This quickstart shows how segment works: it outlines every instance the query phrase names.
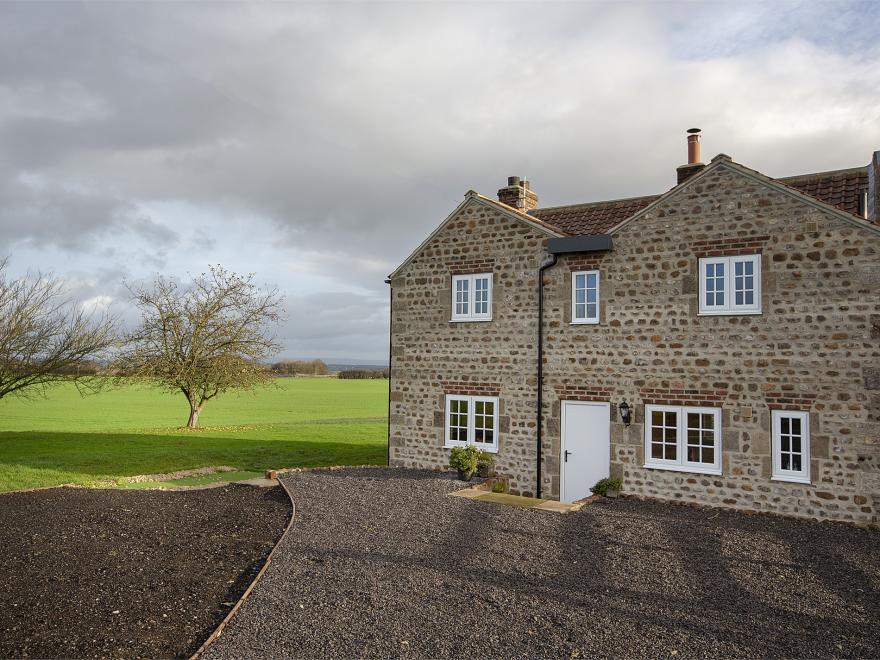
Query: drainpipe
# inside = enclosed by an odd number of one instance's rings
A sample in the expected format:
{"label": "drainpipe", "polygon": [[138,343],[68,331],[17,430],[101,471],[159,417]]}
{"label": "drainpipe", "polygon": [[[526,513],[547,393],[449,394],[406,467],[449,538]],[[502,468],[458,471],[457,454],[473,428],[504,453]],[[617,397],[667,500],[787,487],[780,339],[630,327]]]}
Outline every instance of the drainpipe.
{"label": "drainpipe", "polygon": [[544,306],[544,272],[557,263],[557,254],[549,254],[540,264],[538,270],[538,335],[537,358],[538,362],[537,371],[537,400],[536,423],[537,432],[536,447],[537,460],[536,471],[536,497],[541,498],[542,476],[542,427],[543,417],[542,413],[543,401],[543,328]]}
{"label": "drainpipe", "polygon": [[389,285],[389,341],[388,364],[388,399],[387,422],[387,454],[386,463],[390,468],[390,439],[391,413],[392,371],[391,372],[392,360],[393,332],[392,333],[393,313],[393,287],[391,287],[391,279],[389,278],[384,281]]}

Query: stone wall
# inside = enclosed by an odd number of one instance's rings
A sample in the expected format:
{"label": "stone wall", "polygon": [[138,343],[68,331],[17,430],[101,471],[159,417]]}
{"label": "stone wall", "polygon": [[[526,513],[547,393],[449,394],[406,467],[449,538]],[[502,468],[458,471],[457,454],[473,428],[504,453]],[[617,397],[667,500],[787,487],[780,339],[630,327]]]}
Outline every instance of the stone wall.
{"label": "stone wall", "polygon": [[[546,394],[549,427],[544,450],[549,464],[558,466],[560,398],[592,397],[618,404],[624,397],[635,409],[634,423],[625,429],[616,414],[612,424],[612,475],[623,477],[626,493],[697,503],[815,517],[877,523],[880,502],[880,386],[872,376],[880,364],[880,237],[727,169],[714,170],[614,235],[614,250],[585,265],[602,271],[600,325],[570,325],[570,271],[585,268],[584,256],[562,258],[547,283]],[[647,403],[722,407],[722,477],[644,468],[644,407]],[[698,257],[758,253],[762,253],[762,315],[698,316]],[[776,408],[811,412],[811,485],[771,481],[770,410]],[[558,468],[546,471],[544,490],[558,497]]]}
{"label": "stone wall", "polygon": [[[392,465],[425,468],[447,468],[449,452],[444,446],[445,394],[499,395],[499,451],[496,457],[496,469],[511,477],[511,491],[532,494],[535,487],[535,453],[537,290],[536,272],[548,234],[473,197],[425,248],[393,279],[393,327],[390,453]],[[454,274],[489,272],[493,272],[493,299],[492,322],[451,322],[451,279]]]}
{"label": "stone wall", "polygon": [[[568,399],[611,401],[612,475],[624,477],[624,493],[697,503],[822,518],[878,523],[880,491],[880,236],[720,165],[709,170],[642,217],[615,232],[612,253],[564,257],[547,274],[543,495],[559,497],[560,400]],[[392,364],[391,463],[425,468],[445,467],[449,452],[443,448],[443,404],[445,392],[498,391],[502,411],[498,470],[511,476],[514,492],[534,493],[536,374],[537,265],[543,257],[546,234],[475,199],[395,278]],[[644,404],[714,405],[722,408],[722,477],[644,468]],[[762,315],[698,316],[698,257],[707,255],[762,253]],[[771,481],[770,410],[775,408],[810,411],[812,460],[810,485]],[[451,274],[492,263],[494,275],[493,321],[450,324]],[[570,325],[570,272],[589,268],[601,270],[600,324]],[[632,426],[624,429],[615,410],[624,397],[635,409]]]}

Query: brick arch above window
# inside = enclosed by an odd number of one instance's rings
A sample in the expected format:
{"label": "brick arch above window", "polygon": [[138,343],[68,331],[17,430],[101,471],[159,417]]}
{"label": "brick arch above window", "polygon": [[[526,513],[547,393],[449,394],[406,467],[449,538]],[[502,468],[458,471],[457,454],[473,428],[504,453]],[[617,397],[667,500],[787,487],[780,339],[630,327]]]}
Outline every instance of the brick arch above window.
{"label": "brick arch above window", "polygon": [[501,391],[501,384],[496,382],[481,381],[461,380],[440,380],[441,385],[445,394],[475,395],[490,396],[499,396]]}
{"label": "brick arch above window", "polygon": [[800,410],[809,411],[817,398],[818,394],[810,392],[804,392],[786,391],[777,385],[777,389],[764,392],[764,398],[767,405],[770,410]]}
{"label": "brick arch above window", "polygon": [[753,254],[761,254],[763,249],[770,239],[770,235],[758,235],[754,236],[719,239],[708,239],[691,242],[691,248],[695,256],[699,258],[711,257],[734,256]]}
{"label": "brick arch above window", "polygon": [[639,391],[643,404],[691,406],[707,406],[714,407],[719,406],[727,396],[728,392],[727,388],[682,388],[659,385],[651,387],[642,387]]}

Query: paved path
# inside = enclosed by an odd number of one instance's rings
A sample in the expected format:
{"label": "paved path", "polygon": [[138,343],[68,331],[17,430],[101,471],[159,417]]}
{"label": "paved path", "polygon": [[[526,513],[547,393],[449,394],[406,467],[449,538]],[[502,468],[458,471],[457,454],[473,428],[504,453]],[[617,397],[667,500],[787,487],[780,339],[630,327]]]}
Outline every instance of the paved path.
{"label": "paved path", "polygon": [[840,525],[628,500],[602,501],[566,515],[495,505],[447,495],[462,485],[435,473],[375,468],[286,474],[282,478],[293,492],[297,518],[262,580],[209,652],[206,657],[335,657],[592,656],[860,656],[880,657],[880,532]]}

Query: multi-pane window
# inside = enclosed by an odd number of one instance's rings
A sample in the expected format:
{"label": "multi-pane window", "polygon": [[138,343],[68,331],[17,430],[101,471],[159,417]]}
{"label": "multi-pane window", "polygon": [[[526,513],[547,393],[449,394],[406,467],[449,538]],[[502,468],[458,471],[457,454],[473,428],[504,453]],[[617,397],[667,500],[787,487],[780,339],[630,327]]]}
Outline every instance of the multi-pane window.
{"label": "multi-pane window", "polygon": [[450,397],[448,401],[447,424],[447,442],[467,443],[469,437],[469,408],[470,402],[469,398],[454,398]]}
{"label": "multi-pane window", "polygon": [[460,277],[454,279],[454,307],[453,316],[464,317],[470,316],[470,282],[469,278]]}
{"label": "multi-pane window", "polygon": [[686,462],[704,465],[714,465],[716,453],[716,417],[714,413],[685,410],[686,422]]}
{"label": "multi-pane window", "polygon": [[703,258],[699,260],[700,272],[700,314],[708,314],[760,313],[761,309],[761,255],[756,255]]}
{"label": "multi-pane window", "polygon": [[491,320],[492,304],[492,274],[481,274],[457,275],[452,277],[452,320],[457,321]]}
{"label": "multi-pane window", "polygon": [[594,324],[599,323],[599,271],[581,271],[572,273],[572,323]]}
{"label": "multi-pane window", "polygon": [[455,395],[447,395],[446,400],[446,430],[445,443],[447,447],[474,445],[487,452],[497,452],[498,446],[498,397],[490,397]]}
{"label": "multi-pane window", "polygon": [[717,408],[702,408],[673,406],[647,405],[645,413],[646,417],[645,430],[645,467],[714,474],[721,474],[721,411]]}
{"label": "multi-pane window", "polygon": [[810,483],[810,450],[809,427],[809,413],[800,411],[772,411],[773,478],[773,479],[803,483]]}

